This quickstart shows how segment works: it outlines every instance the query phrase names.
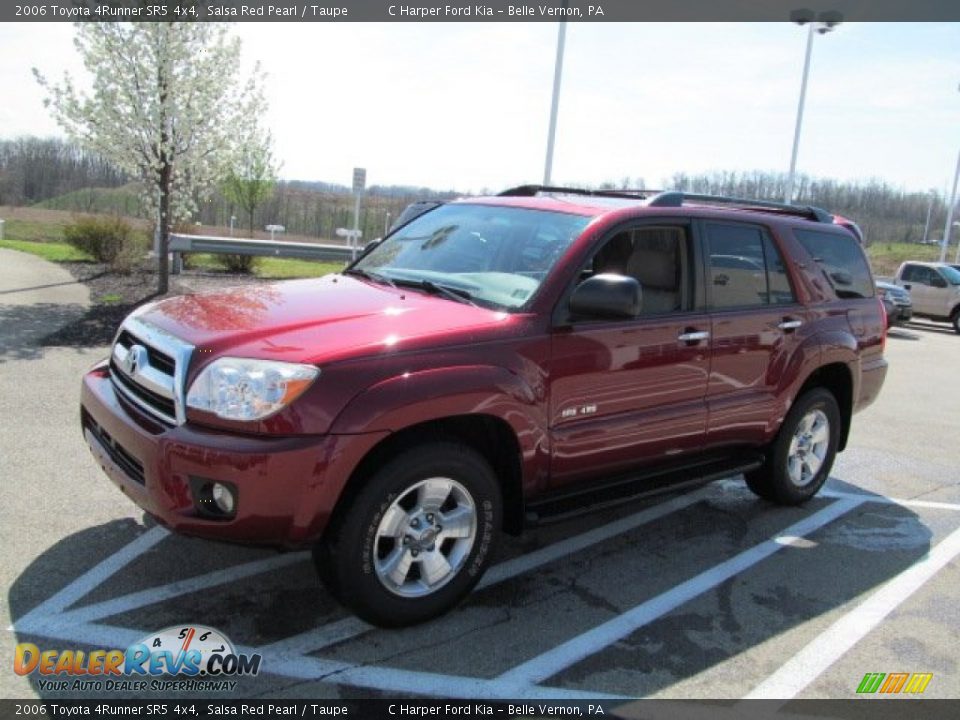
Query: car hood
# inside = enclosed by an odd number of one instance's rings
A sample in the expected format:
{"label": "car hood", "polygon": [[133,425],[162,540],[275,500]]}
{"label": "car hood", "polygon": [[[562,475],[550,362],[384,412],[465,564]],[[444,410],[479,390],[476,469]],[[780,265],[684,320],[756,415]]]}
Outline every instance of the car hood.
{"label": "car hood", "polygon": [[158,302],[139,311],[137,319],[194,345],[194,368],[222,355],[271,359],[316,364],[431,345],[443,345],[476,341],[484,336],[504,331],[518,319],[515,315],[477,307],[406,288],[393,288],[352,276],[329,275],[322,278],[243,286],[207,293],[180,296]]}

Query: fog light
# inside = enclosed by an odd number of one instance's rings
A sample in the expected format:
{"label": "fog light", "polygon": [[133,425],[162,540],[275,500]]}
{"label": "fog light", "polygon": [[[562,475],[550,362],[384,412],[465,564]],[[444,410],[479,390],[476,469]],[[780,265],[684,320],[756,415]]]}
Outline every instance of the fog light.
{"label": "fog light", "polygon": [[212,497],[218,509],[226,515],[232,515],[234,510],[235,502],[233,494],[228,487],[220,483],[214,483],[212,489]]}

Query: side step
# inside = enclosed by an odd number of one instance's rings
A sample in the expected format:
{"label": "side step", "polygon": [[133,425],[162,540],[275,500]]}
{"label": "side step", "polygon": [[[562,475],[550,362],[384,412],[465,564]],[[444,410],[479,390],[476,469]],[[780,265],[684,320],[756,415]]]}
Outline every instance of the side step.
{"label": "side step", "polygon": [[529,526],[542,525],[562,521],[576,516],[659,495],[685,492],[716,480],[759,468],[765,459],[762,453],[755,451],[741,454],[735,459],[728,458],[704,462],[690,463],[640,474],[616,477],[611,480],[599,483],[591,483],[587,486],[526,504],[525,523]]}

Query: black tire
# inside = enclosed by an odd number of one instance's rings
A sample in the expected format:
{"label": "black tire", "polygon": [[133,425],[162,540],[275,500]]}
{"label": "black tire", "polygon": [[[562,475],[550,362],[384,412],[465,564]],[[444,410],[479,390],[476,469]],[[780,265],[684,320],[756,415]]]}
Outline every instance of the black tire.
{"label": "black tire", "polygon": [[[777,504],[790,506],[802,504],[814,496],[826,481],[835,459],[839,443],[842,419],[834,394],[823,388],[815,388],[798,397],[787,414],[775,440],[768,449],[765,463],[757,470],[745,473],[748,487],[758,496]],[[792,444],[801,424],[808,416],[818,418],[817,412],[827,421],[825,451],[816,472],[804,477],[803,461],[794,461],[793,468],[800,468],[799,481],[791,477],[790,464]],[[816,457],[814,450],[807,439],[805,447],[801,442],[801,449],[814,455],[810,462]]]}
{"label": "black tire", "polygon": [[954,330],[956,333],[960,334],[960,307],[953,310],[950,320]]}
{"label": "black tire", "polygon": [[[445,613],[466,596],[482,576],[489,563],[503,519],[500,486],[487,460],[471,448],[456,442],[442,441],[417,445],[393,457],[364,482],[363,488],[337,518],[313,553],[319,575],[335,597],[368,622],[385,627],[399,627],[419,623]],[[475,520],[472,525],[472,545],[463,538],[446,538],[427,527],[441,527],[442,517],[469,517],[471,502]],[[443,508],[426,513],[437,501],[429,500],[423,508],[417,501],[430,488],[441,494],[448,480],[452,487]],[[420,574],[437,567],[440,554],[451,569],[435,589],[429,589],[429,578]],[[402,556],[409,570],[398,570],[396,576],[407,579],[398,585],[385,570],[391,557]],[[390,526],[388,511],[401,518],[403,544],[381,531]],[[411,518],[419,519],[414,531]]]}

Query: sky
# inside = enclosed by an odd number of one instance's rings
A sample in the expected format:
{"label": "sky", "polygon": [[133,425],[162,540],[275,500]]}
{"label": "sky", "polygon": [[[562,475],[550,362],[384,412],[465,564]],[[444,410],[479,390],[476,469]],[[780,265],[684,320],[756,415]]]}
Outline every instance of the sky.
{"label": "sky", "polygon": [[[273,132],[282,178],[350,183],[353,167],[367,167],[368,184],[398,184],[477,192],[542,181],[558,28],[557,23],[297,23],[237,24],[234,31],[242,38],[244,65],[259,60],[267,74],[265,93],[270,105],[263,123]],[[697,173],[724,170],[788,170],[806,41],[806,29],[787,23],[569,23],[567,29],[553,174],[553,184],[589,184],[643,178],[648,187],[658,187],[676,172]],[[960,146],[960,24],[845,23],[829,34],[815,36],[798,160],[798,172],[843,180],[880,179],[907,190],[949,192]],[[84,73],[72,44],[73,26],[66,23],[0,23],[0,137],[62,134],[43,105],[43,94],[30,73],[34,66],[53,79],[67,71],[81,79]]]}

